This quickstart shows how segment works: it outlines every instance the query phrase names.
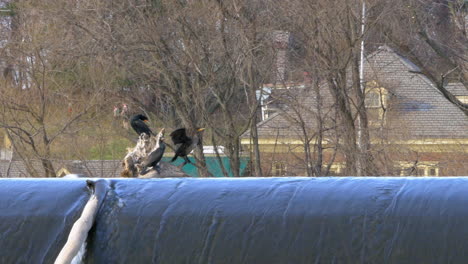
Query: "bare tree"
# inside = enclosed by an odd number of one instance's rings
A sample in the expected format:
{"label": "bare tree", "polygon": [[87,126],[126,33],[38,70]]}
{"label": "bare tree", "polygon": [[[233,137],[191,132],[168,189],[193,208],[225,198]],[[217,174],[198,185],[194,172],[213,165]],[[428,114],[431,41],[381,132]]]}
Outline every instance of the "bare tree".
{"label": "bare tree", "polygon": [[[234,175],[239,176],[240,160],[240,148],[239,137],[249,127],[255,131],[259,104],[256,98],[256,92],[268,76],[272,58],[268,54],[271,50],[271,40],[270,33],[267,29],[268,8],[267,1],[238,1],[230,3],[208,0],[196,2],[175,1],[140,2],[110,5],[104,1],[100,5],[89,6],[83,5],[76,11],[69,11],[67,17],[78,29],[86,32],[103,47],[113,51],[107,54],[122,71],[123,89],[117,92],[141,106],[167,127],[187,127],[208,126],[211,131],[213,144],[225,144]],[[195,149],[195,156],[200,175],[209,176],[201,146]],[[254,136],[255,175],[262,175],[260,165],[260,153],[256,136]],[[264,8],[264,12],[257,12],[260,8]],[[81,15],[88,19],[80,20]]]}
{"label": "bare tree", "polygon": [[[292,5],[296,16],[288,23],[301,42],[305,57],[303,61],[319,74],[318,78],[324,82],[335,102],[339,119],[339,124],[337,128],[342,137],[341,152],[345,157],[348,174],[353,175],[363,175],[369,173],[370,163],[370,145],[367,127],[367,118],[364,106],[364,94],[360,87],[359,70],[359,44],[364,34],[360,31],[360,6],[358,1],[333,2],[327,1],[316,1],[312,3],[303,3],[299,1]],[[356,127],[355,119],[359,119],[362,126]]]}
{"label": "bare tree", "polygon": [[[295,154],[293,150],[289,152],[303,162],[307,176],[327,176],[330,172],[330,167],[335,160],[338,143],[336,129],[335,109],[332,101],[325,91],[321,91],[324,87],[319,85],[318,80],[306,80],[304,90],[291,89],[286,89],[281,93],[271,96],[273,100],[285,105],[285,110],[280,110],[282,117],[286,119],[290,128],[288,131],[290,133],[294,131],[295,137],[297,137],[302,141],[303,155]],[[329,157],[326,160],[325,156]]]}
{"label": "bare tree", "polygon": [[[67,48],[74,48],[75,52],[79,50],[80,46],[73,46],[66,29],[57,30],[60,22],[46,14],[47,4],[41,5],[33,2],[23,1],[16,5],[15,20],[16,24],[14,33],[9,41],[3,48],[3,52],[9,56],[9,67],[2,82],[1,97],[1,115],[0,126],[5,129],[7,134],[11,140],[16,153],[25,163],[31,176],[55,177],[55,170],[52,164],[54,157],[53,150],[60,138],[72,130],[82,119],[93,117],[89,114],[100,101],[103,88],[102,84],[103,80],[99,74],[94,75],[87,72],[88,67],[101,66],[97,61],[82,60],[78,62],[70,62],[70,56],[67,52]],[[45,173],[36,170],[31,160],[39,160]],[[84,74],[89,82],[85,84]]]}

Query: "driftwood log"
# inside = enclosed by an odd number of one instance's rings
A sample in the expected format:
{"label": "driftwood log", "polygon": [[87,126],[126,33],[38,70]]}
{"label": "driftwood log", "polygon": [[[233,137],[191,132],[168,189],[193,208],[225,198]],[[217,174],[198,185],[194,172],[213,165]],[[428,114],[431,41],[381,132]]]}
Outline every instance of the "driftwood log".
{"label": "driftwood log", "polygon": [[120,177],[135,178],[156,178],[179,177],[191,177],[185,173],[178,167],[166,162],[159,162],[160,170],[159,172],[153,168],[149,170],[146,174],[140,175],[141,168],[141,164],[148,156],[148,155],[159,147],[160,137],[164,138],[165,129],[163,127],[156,136],[149,136],[144,133],[141,134],[134,148],[128,150],[127,154],[124,158],[122,163],[123,169]]}

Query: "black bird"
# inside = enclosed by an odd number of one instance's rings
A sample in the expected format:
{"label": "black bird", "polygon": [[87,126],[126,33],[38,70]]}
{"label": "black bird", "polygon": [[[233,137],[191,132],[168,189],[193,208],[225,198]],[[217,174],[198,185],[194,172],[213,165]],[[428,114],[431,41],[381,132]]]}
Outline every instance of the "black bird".
{"label": "black bird", "polygon": [[175,155],[171,161],[172,162],[176,160],[179,156],[184,158],[184,162],[182,166],[188,163],[191,163],[187,156],[196,146],[200,142],[202,133],[205,128],[198,128],[192,132],[188,132],[188,130],[184,128],[180,128],[172,132],[170,135],[175,146]]}
{"label": "black bird", "polygon": [[137,134],[140,135],[143,133],[147,134],[149,136],[154,135],[153,133],[146,123],[144,123],[148,121],[148,118],[145,116],[141,114],[136,114],[138,115],[134,115],[130,120],[130,124]]}
{"label": "black bird", "polygon": [[148,167],[151,167],[157,171],[160,172],[159,170],[160,168],[158,164],[161,160],[163,156],[166,146],[164,142],[164,138],[161,136],[159,140],[159,147],[148,155],[148,157],[142,163],[142,168],[140,174],[146,174],[147,172]]}

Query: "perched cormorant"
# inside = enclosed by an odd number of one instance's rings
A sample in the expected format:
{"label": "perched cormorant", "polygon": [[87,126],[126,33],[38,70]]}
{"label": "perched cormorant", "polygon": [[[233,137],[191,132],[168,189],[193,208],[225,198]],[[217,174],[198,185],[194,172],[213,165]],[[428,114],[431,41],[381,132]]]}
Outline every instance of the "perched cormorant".
{"label": "perched cormorant", "polygon": [[146,174],[147,172],[148,167],[152,167],[154,169],[159,172],[159,166],[158,164],[161,160],[163,156],[166,146],[164,142],[164,138],[161,136],[159,140],[159,147],[148,155],[146,159],[142,163],[142,168],[140,174]]}
{"label": "perched cormorant", "polygon": [[143,133],[145,133],[149,136],[154,135],[153,133],[146,123],[144,123],[148,121],[148,118],[145,116],[141,114],[137,114],[139,115],[134,115],[130,120],[130,124],[137,134],[140,135]]}
{"label": "perched cormorant", "polygon": [[179,156],[184,158],[184,162],[182,166],[188,163],[191,163],[187,156],[196,146],[200,142],[202,133],[205,128],[198,128],[194,130],[196,131],[191,132],[187,132],[188,130],[184,128],[181,128],[174,131],[170,134],[172,140],[175,146],[175,155],[171,161],[172,162],[176,160]]}

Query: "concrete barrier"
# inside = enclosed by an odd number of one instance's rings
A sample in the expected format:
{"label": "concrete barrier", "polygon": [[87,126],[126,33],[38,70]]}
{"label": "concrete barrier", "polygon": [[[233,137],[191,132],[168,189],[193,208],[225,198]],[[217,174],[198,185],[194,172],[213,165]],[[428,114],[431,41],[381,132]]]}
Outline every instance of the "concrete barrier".
{"label": "concrete barrier", "polygon": [[[468,259],[468,179],[462,178],[234,178],[200,179],[185,178],[181,179],[109,179],[109,190],[96,218],[95,224],[89,235],[85,263],[297,263],[466,263]],[[71,180],[2,180],[0,184],[0,207],[1,263],[49,263],[63,245],[72,223],[79,215],[88,197],[85,179]]]}

